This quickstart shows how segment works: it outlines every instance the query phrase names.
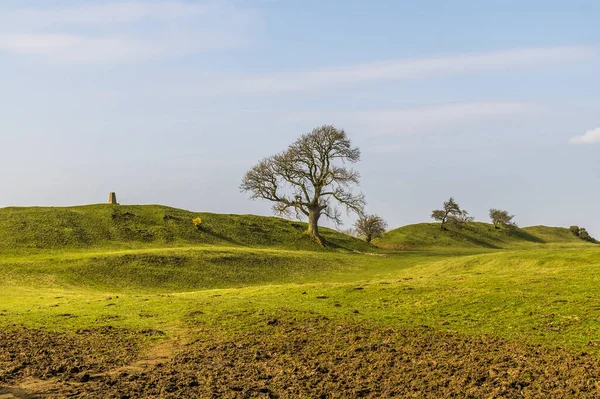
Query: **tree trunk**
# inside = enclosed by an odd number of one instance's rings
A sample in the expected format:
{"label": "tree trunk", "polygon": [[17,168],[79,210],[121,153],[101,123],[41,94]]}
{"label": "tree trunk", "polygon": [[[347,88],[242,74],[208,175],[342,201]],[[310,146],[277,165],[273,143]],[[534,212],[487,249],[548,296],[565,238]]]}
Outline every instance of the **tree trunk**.
{"label": "tree trunk", "polygon": [[372,235],[370,234],[369,233],[366,237],[366,242],[369,243],[372,241]]}
{"label": "tree trunk", "polygon": [[446,227],[446,223],[448,218],[448,212],[446,212],[443,219],[442,220],[441,225],[441,229],[445,231],[446,229],[447,231]]}
{"label": "tree trunk", "polygon": [[324,241],[319,234],[318,229],[318,223],[320,216],[320,211],[317,209],[310,209],[308,219],[308,232],[312,237],[316,241],[321,245],[324,245]]}

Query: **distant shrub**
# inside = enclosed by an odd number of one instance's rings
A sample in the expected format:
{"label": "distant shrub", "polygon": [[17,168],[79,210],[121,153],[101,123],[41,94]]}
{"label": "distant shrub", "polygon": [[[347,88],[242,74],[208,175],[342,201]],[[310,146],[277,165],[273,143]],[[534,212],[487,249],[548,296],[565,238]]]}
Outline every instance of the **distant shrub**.
{"label": "distant shrub", "polygon": [[203,222],[201,218],[199,217],[197,217],[192,220],[192,221],[194,225],[197,229],[200,229],[202,225]]}
{"label": "distant shrub", "polygon": [[586,229],[578,226],[571,226],[569,229],[574,235],[585,241],[593,243],[597,243],[597,240],[596,240],[588,233]]}
{"label": "distant shrub", "polygon": [[580,230],[579,226],[572,226],[568,229],[576,236],[579,237],[580,235]]}
{"label": "distant shrub", "polygon": [[585,241],[594,241],[585,228],[581,228],[579,231],[579,238],[580,238]]}

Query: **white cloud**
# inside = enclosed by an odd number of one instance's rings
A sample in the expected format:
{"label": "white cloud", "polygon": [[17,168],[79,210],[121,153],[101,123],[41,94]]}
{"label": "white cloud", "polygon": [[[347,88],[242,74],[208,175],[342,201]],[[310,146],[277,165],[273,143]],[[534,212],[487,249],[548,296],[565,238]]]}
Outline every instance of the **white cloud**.
{"label": "white cloud", "polygon": [[570,141],[570,143],[575,144],[589,144],[600,143],[600,127],[595,129],[587,131],[584,135],[573,137]]}
{"label": "white cloud", "polygon": [[[478,103],[461,103],[393,110],[377,111],[342,112],[315,112],[293,113],[287,114],[286,119],[293,122],[304,122],[314,125],[329,123],[342,127],[349,127],[370,136],[390,134],[414,134],[426,131],[432,131],[511,117],[542,112],[546,109],[536,104],[520,103],[476,102]],[[396,152],[395,148],[378,148],[378,152]]]}
{"label": "white cloud", "polygon": [[114,63],[180,56],[211,49],[234,46],[242,43],[233,37],[212,37],[209,41],[205,35],[194,32],[186,34],[182,33],[172,34],[168,37],[148,37],[142,38],[126,36],[90,36],[67,34],[14,34],[0,35],[0,50],[4,50],[15,54],[40,56],[52,64],[95,63]]}
{"label": "white cloud", "polygon": [[209,49],[233,47],[244,45],[258,23],[258,17],[253,12],[237,8],[224,2],[187,3],[178,1],[138,2],[113,2],[58,9],[52,8],[0,10],[0,51],[21,55],[37,56],[51,63],[111,63],[170,57],[196,53]]}
{"label": "white cloud", "polygon": [[43,55],[53,62],[90,62],[117,61],[128,59],[147,57],[160,50],[148,43],[123,37],[86,37],[74,35],[46,34],[15,34],[13,35],[0,35],[0,47],[13,53],[33,55]]}
{"label": "white cloud", "polygon": [[168,20],[214,12],[215,3],[196,4],[174,1],[143,2],[139,1],[130,1],[128,2],[113,2],[97,4],[91,4],[59,8],[28,8],[8,10],[4,10],[0,19],[5,29],[27,27],[36,29],[69,25],[111,24],[130,23],[145,20]]}
{"label": "white cloud", "polygon": [[273,94],[295,92],[306,92],[373,82],[411,80],[488,71],[542,67],[552,64],[585,60],[600,53],[596,47],[555,47],[553,48],[533,48],[429,58],[386,61],[354,65],[343,67],[318,69],[301,72],[239,77],[219,82],[203,82],[202,90],[212,95],[220,93],[252,95],[259,94]]}

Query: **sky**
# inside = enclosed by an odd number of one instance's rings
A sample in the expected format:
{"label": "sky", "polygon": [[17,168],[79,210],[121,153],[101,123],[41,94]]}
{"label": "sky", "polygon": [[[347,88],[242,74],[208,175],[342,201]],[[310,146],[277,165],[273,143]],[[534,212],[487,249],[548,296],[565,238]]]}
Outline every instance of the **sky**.
{"label": "sky", "polygon": [[[600,77],[600,1],[442,0],[403,1],[391,0],[238,0],[208,1],[0,0],[0,206],[60,206],[107,202],[111,190],[123,204],[162,204],[197,211],[271,215],[271,203],[252,200],[238,189],[244,173],[262,158],[281,152],[302,134],[326,123],[344,129],[363,155],[355,167],[362,175],[360,189],[367,197],[367,212],[380,215],[393,227],[430,220],[430,213],[451,196],[478,220],[487,221],[490,207],[509,210],[519,225],[580,225],[600,237]],[[347,217],[345,227],[349,227],[354,217]]]}

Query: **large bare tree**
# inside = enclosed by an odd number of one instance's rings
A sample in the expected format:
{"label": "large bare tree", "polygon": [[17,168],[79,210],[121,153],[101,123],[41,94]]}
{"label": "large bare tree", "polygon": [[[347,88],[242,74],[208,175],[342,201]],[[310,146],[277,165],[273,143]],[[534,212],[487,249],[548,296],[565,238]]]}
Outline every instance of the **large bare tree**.
{"label": "large bare tree", "polygon": [[321,215],[341,225],[341,213],[336,205],[343,205],[348,212],[362,214],[365,203],[363,194],[355,194],[352,190],[359,182],[359,173],[345,166],[348,164],[354,164],[360,160],[360,149],[352,147],[351,143],[344,130],[337,129],[333,126],[326,125],[314,129],[311,133],[304,134],[286,150],[276,155],[264,159],[246,173],[240,187],[242,191],[251,193],[251,199],[265,199],[274,203],[273,209],[277,214],[289,216],[294,215],[300,219],[304,217],[308,218],[308,232],[320,245],[325,243],[319,234],[318,225]]}

